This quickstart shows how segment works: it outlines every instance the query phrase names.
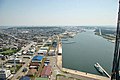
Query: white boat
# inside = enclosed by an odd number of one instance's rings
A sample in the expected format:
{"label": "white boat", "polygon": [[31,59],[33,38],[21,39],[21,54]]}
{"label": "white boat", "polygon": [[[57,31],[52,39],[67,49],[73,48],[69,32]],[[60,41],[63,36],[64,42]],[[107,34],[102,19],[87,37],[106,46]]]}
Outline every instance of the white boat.
{"label": "white boat", "polygon": [[98,73],[99,71],[102,75],[104,72],[101,68],[99,64],[100,63],[96,63],[95,65],[94,63],[94,67],[97,69]]}
{"label": "white boat", "polygon": [[61,43],[66,44],[71,44],[76,42],[74,41],[66,41],[65,43],[65,41]]}
{"label": "white boat", "polygon": [[115,40],[107,40],[113,43],[115,43]]}

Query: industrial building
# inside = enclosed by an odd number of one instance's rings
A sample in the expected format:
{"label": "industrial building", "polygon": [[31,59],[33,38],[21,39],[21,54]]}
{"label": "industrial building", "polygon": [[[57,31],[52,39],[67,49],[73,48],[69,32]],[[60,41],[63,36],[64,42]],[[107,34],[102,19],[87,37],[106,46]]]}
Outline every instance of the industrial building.
{"label": "industrial building", "polygon": [[40,62],[41,64],[43,57],[44,56],[37,55],[32,58],[32,62]]}

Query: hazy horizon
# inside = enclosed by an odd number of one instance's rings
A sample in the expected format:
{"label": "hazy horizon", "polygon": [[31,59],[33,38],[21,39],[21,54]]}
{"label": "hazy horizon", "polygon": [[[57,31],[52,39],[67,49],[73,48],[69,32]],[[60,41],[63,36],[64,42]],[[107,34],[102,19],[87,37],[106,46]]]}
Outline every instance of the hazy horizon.
{"label": "hazy horizon", "polygon": [[117,17],[118,9],[117,11],[118,5],[118,0],[89,0],[91,1],[85,0],[0,0],[0,25],[3,26],[116,26],[117,21]]}
{"label": "hazy horizon", "polygon": [[101,27],[105,28],[103,27],[110,28],[116,28],[118,26],[0,26],[0,29],[12,28],[23,27],[62,27],[60,28],[65,27],[100,27],[103,28]]}

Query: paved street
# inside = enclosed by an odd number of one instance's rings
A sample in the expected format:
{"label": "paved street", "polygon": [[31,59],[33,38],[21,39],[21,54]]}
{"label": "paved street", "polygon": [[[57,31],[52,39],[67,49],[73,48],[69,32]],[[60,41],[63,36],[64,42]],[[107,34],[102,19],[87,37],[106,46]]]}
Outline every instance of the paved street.
{"label": "paved street", "polygon": [[[24,76],[21,74],[23,69],[27,67],[27,66],[31,61],[34,56],[38,54],[35,54],[38,52],[36,52],[29,60],[25,62],[25,63],[17,72],[13,77],[11,80],[16,80],[18,76]],[[25,47],[24,50],[28,50],[31,46],[31,45],[36,44],[34,42],[30,44]],[[46,45],[45,44],[49,39],[48,40],[44,42],[42,46]]]}
{"label": "paved street", "polygon": [[[31,59],[37,54],[34,54],[31,58],[27,60],[23,66],[21,67],[13,77],[12,80],[15,80],[18,76],[22,76],[22,74],[21,74],[23,69],[27,67],[27,66],[31,61]],[[31,46],[32,45],[36,43],[33,42],[31,43],[24,48],[21,49],[20,52],[23,50],[28,50]],[[24,55],[20,56],[22,59],[23,57],[22,56]]]}
{"label": "paved street", "polygon": [[61,72],[56,65],[56,57],[52,56],[49,57],[50,61],[50,65],[52,68],[52,72],[51,79],[49,80],[56,80],[56,76],[57,74],[61,74]]}
{"label": "paved street", "polygon": [[[18,76],[22,76],[22,74],[21,74],[23,69],[27,67],[27,66],[31,61],[31,59],[37,54],[34,54],[29,60],[25,62],[25,63],[17,72],[13,77],[11,80],[15,80]],[[30,46],[29,44],[29,47],[26,48],[26,50],[28,50]]]}

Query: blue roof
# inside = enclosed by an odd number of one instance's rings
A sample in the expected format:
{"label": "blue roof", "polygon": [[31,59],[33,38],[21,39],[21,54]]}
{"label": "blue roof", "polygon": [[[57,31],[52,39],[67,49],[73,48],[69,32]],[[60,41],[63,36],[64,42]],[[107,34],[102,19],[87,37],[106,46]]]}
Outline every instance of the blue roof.
{"label": "blue roof", "polygon": [[36,60],[41,61],[43,58],[43,56],[42,56],[36,55],[38,56],[34,56],[32,60]]}
{"label": "blue roof", "polygon": [[20,80],[31,80],[30,77],[26,76],[24,76],[19,79]]}

